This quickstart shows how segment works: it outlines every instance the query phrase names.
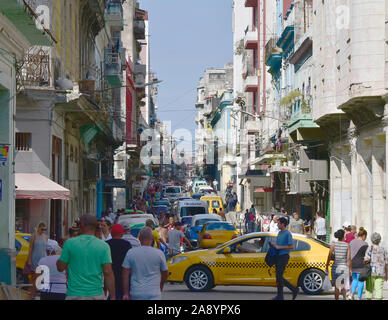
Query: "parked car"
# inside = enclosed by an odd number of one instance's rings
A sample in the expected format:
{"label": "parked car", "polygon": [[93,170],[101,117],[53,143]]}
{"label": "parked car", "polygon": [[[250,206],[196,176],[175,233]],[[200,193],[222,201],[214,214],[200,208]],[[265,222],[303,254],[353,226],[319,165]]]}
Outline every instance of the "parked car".
{"label": "parked car", "polygon": [[163,205],[167,206],[169,213],[171,210],[171,206],[172,208],[170,201],[166,198],[164,199],[162,199],[154,201],[153,205],[156,206]]}
{"label": "parked car", "polygon": [[124,221],[130,225],[131,229],[131,234],[135,237],[137,237],[141,229],[145,227],[145,222],[149,219],[153,220],[154,222],[154,226],[155,228],[159,226],[159,223],[157,219],[151,214],[133,214],[129,215],[124,215],[120,216],[118,220],[118,224],[122,224]]}
{"label": "parked car", "polygon": [[180,197],[184,196],[183,195],[183,187],[179,186],[172,186],[164,188],[164,191],[167,197],[170,201],[172,203]]}
{"label": "parked car", "polygon": [[193,217],[192,220],[191,224],[187,227],[186,232],[186,237],[189,239],[193,246],[197,246],[197,244],[198,238],[205,223],[212,221],[221,221],[221,217],[219,215],[213,214],[198,214]]}
{"label": "parked car", "polygon": [[199,189],[198,190],[197,192],[204,195],[210,194],[214,194],[217,195],[217,191],[215,191],[212,187],[208,186],[201,186],[197,188]]}
{"label": "parked car", "polygon": [[189,228],[192,223],[193,216],[185,216],[187,217],[183,217],[181,221],[183,229],[184,227],[184,233]]}
{"label": "parked car", "polygon": [[24,268],[28,258],[28,254],[30,245],[30,240],[32,235],[28,233],[21,233],[17,231],[15,234],[15,238],[16,260],[16,271],[17,283],[28,283],[28,277],[26,277],[23,273]]}
{"label": "parked car", "polygon": [[215,222],[209,221],[203,225],[198,238],[198,247],[203,248],[213,248],[230,240],[238,237],[239,233],[233,223],[222,221]]}
{"label": "parked car", "polygon": [[195,180],[192,189],[193,193],[198,193],[198,190],[200,186],[206,186],[208,185],[206,181],[204,180]]}
{"label": "parked car", "polygon": [[[269,268],[265,261],[265,257],[269,247],[269,243],[275,243],[277,234],[273,233],[258,232],[241,236],[220,245],[215,248],[193,251],[180,254],[168,260],[169,275],[167,281],[174,282],[185,282],[189,290],[198,292],[210,290],[218,285],[243,285],[276,287],[276,274],[274,268]],[[290,253],[290,259],[286,269],[285,277],[292,285],[300,287],[306,294],[315,295],[322,292],[327,258],[330,248],[328,244],[303,235],[293,234],[294,249]]]}

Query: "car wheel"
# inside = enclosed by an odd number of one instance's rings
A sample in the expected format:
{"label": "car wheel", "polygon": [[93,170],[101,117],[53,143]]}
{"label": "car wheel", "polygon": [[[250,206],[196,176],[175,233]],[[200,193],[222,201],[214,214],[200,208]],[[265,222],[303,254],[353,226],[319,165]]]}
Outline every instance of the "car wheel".
{"label": "car wheel", "polygon": [[210,270],[207,268],[203,266],[194,266],[187,271],[185,277],[185,282],[189,290],[196,292],[204,292],[208,291],[214,287],[214,279],[212,274]]}
{"label": "car wheel", "polygon": [[310,270],[305,270],[302,274],[300,278],[300,285],[303,291],[307,294],[312,295],[316,295],[322,292],[323,283],[325,278],[325,274],[323,271],[316,269],[308,269]]}

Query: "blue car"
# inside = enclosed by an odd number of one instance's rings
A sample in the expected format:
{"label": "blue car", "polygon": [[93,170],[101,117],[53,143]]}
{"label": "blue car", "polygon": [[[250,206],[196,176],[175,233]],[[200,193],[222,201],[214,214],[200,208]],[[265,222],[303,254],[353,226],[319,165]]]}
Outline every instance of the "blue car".
{"label": "blue car", "polygon": [[152,207],[153,213],[159,218],[163,212],[166,216],[168,213],[168,207],[165,205],[156,205]]}
{"label": "blue car", "polygon": [[192,195],[192,199],[196,199],[200,200],[200,198],[204,195],[202,194],[196,193]]}

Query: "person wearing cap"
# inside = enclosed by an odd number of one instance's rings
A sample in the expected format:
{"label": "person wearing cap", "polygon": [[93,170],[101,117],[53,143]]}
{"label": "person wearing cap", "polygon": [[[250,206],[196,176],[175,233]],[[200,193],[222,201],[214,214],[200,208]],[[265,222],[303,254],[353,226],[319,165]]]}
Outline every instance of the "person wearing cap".
{"label": "person wearing cap", "polygon": [[124,230],[123,226],[119,224],[115,224],[111,229],[111,233],[112,239],[105,242],[110,246],[112,261],[112,267],[114,274],[115,280],[116,296],[116,300],[121,300],[123,296],[122,275],[122,264],[127,253],[132,247],[130,243],[123,239]]}
{"label": "person wearing cap", "polygon": [[280,230],[276,239],[276,244],[269,243],[273,247],[277,250],[277,258],[275,266],[276,270],[277,296],[272,299],[275,300],[284,300],[283,291],[283,287],[286,286],[292,293],[292,299],[295,300],[299,291],[297,287],[295,287],[283,277],[284,272],[287,264],[290,258],[290,252],[294,247],[293,240],[291,232],[287,229],[288,219],[284,217],[280,217],[278,220],[278,226],[279,230]]}
{"label": "person wearing cap", "polygon": [[123,226],[124,232],[122,239],[123,239],[129,242],[134,249],[134,247],[138,247],[141,245],[139,240],[131,234],[131,230],[130,225],[128,222],[124,221],[120,224]]}
{"label": "person wearing cap", "polygon": [[40,290],[40,300],[65,300],[66,296],[66,288],[67,284],[66,271],[58,272],[56,264],[60,256],[61,249],[56,240],[48,239],[46,250],[47,255],[39,260],[38,266],[43,273],[43,279],[45,281],[44,270],[48,268],[49,275],[49,282],[44,284],[44,281]]}
{"label": "person wearing cap", "polygon": [[366,281],[366,296],[367,300],[372,300],[373,296],[373,292],[375,291],[375,300],[383,300],[383,294],[384,280],[388,282],[388,253],[384,248],[380,246],[381,239],[381,235],[375,231],[371,236],[372,245],[367,248],[364,259],[365,263],[370,263],[371,271],[371,275]]}

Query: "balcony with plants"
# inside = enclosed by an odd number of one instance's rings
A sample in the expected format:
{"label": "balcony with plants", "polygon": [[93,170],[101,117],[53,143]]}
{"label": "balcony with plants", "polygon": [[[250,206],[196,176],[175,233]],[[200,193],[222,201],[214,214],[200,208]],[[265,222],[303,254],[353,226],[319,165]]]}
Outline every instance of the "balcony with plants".
{"label": "balcony with plants", "polygon": [[280,101],[280,106],[287,109],[288,113],[290,114],[290,118],[288,122],[288,131],[291,136],[296,130],[303,128],[317,128],[318,126],[313,120],[311,107],[312,103],[312,98],[309,96],[305,96],[301,94],[299,90],[294,90]]}

